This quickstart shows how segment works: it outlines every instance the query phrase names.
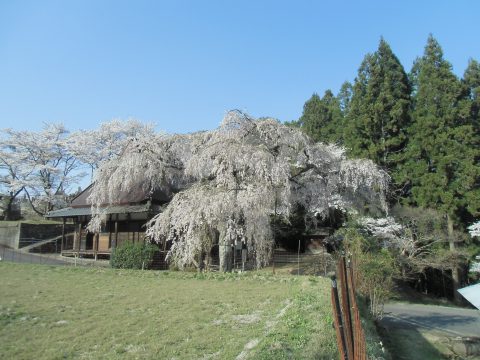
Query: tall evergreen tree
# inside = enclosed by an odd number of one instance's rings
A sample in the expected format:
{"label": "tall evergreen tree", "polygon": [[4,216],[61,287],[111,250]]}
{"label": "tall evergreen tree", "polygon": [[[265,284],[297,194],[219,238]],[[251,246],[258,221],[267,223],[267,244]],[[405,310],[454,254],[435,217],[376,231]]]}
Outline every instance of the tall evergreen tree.
{"label": "tall evergreen tree", "polygon": [[339,101],[330,90],[327,90],[322,99],[316,93],[305,103],[303,113],[299,121],[300,127],[311,137],[316,141],[338,143],[341,136],[341,126],[339,126],[342,119]]}
{"label": "tall evergreen tree", "polygon": [[337,96],[337,97],[340,107],[341,114],[344,119],[348,114],[350,109],[350,105],[352,96],[353,88],[351,83],[347,81],[345,81],[342,85]]}
{"label": "tall evergreen tree", "polygon": [[370,158],[378,164],[390,171],[394,170],[400,160],[399,154],[405,146],[406,140],[406,129],[410,122],[410,86],[406,72],[386,41],[382,37],[377,51],[372,54],[367,54],[360,67],[353,86],[353,91],[346,122],[345,144],[350,150],[352,155]]}
{"label": "tall evergreen tree", "polygon": [[470,101],[470,116],[474,125],[479,128],[480,124],[480,66],[479,62],[473,59],[470,59],[468,66],[464,73],[463,82],[466,88],[467,97]]}
{"label": "tall evergreen tree", "polygon": [[324,125],[322,130],[323,142],[340,143],[343,136],[342,126],[343,118],[339,100],[334,95],[329,89],[324,94],[322,101],[324,107],[322,110],[322,116],[321,116]]}
{"label": "tall evergreen tree", "polygon": [[453,218],[461,208],[467,207],[474,213],[478,212],[479,204],[466,204],[466,196],[470,197],[478,191],[478,167],[475,162],[478,155],[478,146],[474,128],[470,118],[465,116],[466,100],[461,83],[453,73],[450,65],[443,57],[442,49],[436,40],[430,35],[426,46],[424,55],[415,62],[412,70],[411,79],[414,91],[413,100],[413,122],[409,132],[410,142],[407,152],[409,160],[404,169],[411,186],[411,194],[410,201],[419,206],[439,209]]}
{"label": "tall evergreen tree", "polygon": [[[451,66],[443,57],[442,49],[436,40],[430,35],[426,45],[424,55],[415,62],[410,76],[414,91],[413,100],[413,122],[409,132],[410,141],[407,151],[408,161],[403,169],[403,174],[411,185],[410,202],[418,206],[433,208],[443,212],[447,217],[450,248],[453,252],[456,247],[453,229],[455,220],[463,213],[478,214],[480,209],[479,180],[480,171],[477,160],[479,156],[478,137],[468,112],[468,99],[461,82],[453,73]],[[458,296],[455,290],[459,287],[460,277],[458,269],[454,268],[452,272],[454,288],[454,297]]]}
{"label": "tall evergreen tree", "polygon": [[466,192],[465,197],[465,202],[467,205],[467,209],[470,214],[476,217],[480,217],[480,178],[479,174],[480,170],[480,90],[480,65],[478,61],[471,59],[464,74],[463,82],[466,87],[467,104],[467,114],[468,118],[466,130],[472,132],[470,144],[476,150],[471,156],[475,158],[475,167],[472,175],[474,184],[471,191]]}
{"label": "tall evergreen tree", "polygon": [[322,102],[320,96],[315,92],[311,97],[311,98],[306,101],[303,107],[303,112],[301,117],[299,118],[298,123],[301,129],[311,137],[318,141],[319,135],[320,124],[319,117],[320,112],[321,114]]}

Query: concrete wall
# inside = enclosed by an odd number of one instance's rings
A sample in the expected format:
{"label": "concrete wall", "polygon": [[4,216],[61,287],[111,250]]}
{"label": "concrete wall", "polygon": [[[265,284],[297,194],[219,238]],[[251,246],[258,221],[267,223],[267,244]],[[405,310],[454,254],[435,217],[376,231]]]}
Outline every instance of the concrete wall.
{"label": "concrete wall", "polygon": [[[0,244],[8,247],[17,249],[26,246],[30,245],[36,242],[56,237],[62,234],[62,224],[33,224],[20,222],[15,224],[2,224],[0,221]],[[65,233],[73,232],[74,226],[73,224],[66,224],[65,229]]]}
{"label": "concrete wall", "polygon": [[10,248],[14,248],[17,249],[19,245],[20,223],[16,223],[4,224],[0,221],[0,245],[6,246]]}

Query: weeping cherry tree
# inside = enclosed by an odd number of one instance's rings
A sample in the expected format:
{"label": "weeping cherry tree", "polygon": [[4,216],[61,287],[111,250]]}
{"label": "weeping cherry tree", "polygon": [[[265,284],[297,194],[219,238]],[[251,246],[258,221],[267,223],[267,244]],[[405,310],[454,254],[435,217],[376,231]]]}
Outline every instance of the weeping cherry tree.
{"label": "weeping cherry tree", "polygon": [[89,228],[97,231],[105,218],[100,204],[117,202],[117,194],[140,184],[148,191],[163,190],[171,194],[171,200],[163,211],[147,223],[147,235],[156,242],[171,242],[168,258],[180,268],[199,263],[203,254],[208,254],[213,245],[219,244],[220,270],[228,271],[230,254],[233,245],[241,241],[247,249],[249,256],[254,258],[258,267],[268,265],[274,244],[271,222],[272,216],[282,216],[286,218],[295,205],[303,205],[308,216],[318,218],[327,216],[333,208],[347,213],[368,206],[386,210],[385,195],[389,177],[370,160],[346,159],[344,148],[315,142],[297,129],[285,126],[272,118],[257,120],[238,110],[227,113],[219,128],[214,130],[183,135],[152,134],[131,140],[122,156],[106,162],[96,171],[91,199],[93,217]]}

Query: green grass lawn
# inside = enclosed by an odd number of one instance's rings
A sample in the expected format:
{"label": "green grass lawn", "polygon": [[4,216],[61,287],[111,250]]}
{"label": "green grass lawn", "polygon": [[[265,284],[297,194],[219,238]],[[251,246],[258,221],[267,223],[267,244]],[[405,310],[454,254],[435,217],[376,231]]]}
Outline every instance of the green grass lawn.
{"label": "green grass lawn", "polygon": [[18,264],[2,262],[0,268],[0,359],[95,359],[99,358],[114,359],[120,358],[185,359],[324,359],[337,358],[335,335],[333,328],[329,292],[329,280],[317,277],[273,276],[264,272],[249,272],[244,274],[192,273],[118,270],[98,268],[53,267],[42,265]]}

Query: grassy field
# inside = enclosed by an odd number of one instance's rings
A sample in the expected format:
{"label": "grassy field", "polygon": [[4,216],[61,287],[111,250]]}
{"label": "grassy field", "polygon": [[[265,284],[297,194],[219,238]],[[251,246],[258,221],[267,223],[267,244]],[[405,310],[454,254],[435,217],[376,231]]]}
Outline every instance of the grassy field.
{"label": "grassy field", "polygon": [[293,359],[337,358],[329,295],[329,280],[317,277],[272,276],[263,272],[251,272],[244,274],[206,274],[171,272],[133,271],[93,268],[57,267],[41,265],[17,264],[2,262],[0,268],[0,359],[62,359],[79,358],[84,359],[109,358],[196,359]]}

